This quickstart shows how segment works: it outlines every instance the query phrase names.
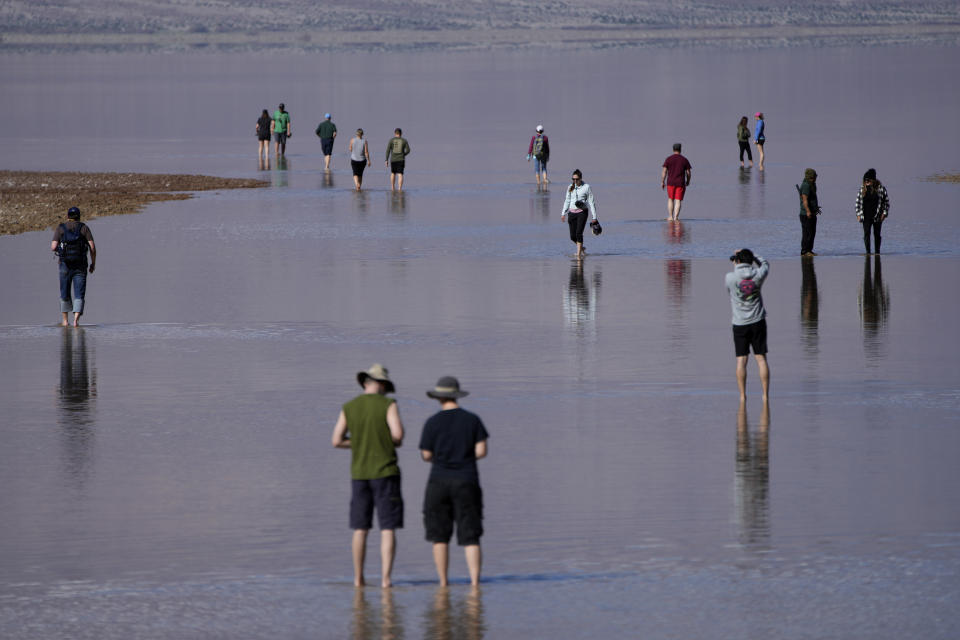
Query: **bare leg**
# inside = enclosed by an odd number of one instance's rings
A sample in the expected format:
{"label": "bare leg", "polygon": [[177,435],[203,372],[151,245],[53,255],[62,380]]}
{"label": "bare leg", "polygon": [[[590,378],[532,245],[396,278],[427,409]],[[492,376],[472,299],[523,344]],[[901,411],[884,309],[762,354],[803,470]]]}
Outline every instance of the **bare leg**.
{"label": "bare leg", "polygon": [[62,312],[62,319],[60,324],[65,327],[69,325],[68,314],[68,312]]}
{"label": "bare leg", "polygon": [[769,397],[769,367],[765,355],[755,355],[755,357],[758,367],[763,393],[763,400],[765,404],[768,401]]}
{"label": "bare leg", "polygon": [[673,199],[668,198],[667,205],[668,209],[668,213],[667,220],[672,220],[673,216]]}
{"label": "bare leg", "polygon": [[392,586],[391,577],[396,550],[395,530],[381,530],[381,558],[382,566],[381,570],[382,578],[381,587],[388,588]]}
{"label": "bare leg", "polygon": [[331,156],[327,155],[329,156],[325,156],[325,170],[329,170],[330,166],[330,162]]}
{"label": "bare leg", "polygon": [[576,243],[577,249],[576,257],[579,259],[583,258],[585,254],[585,249],[584,251],[583,243]]}
{"label": "bare leg", "polygon": [[758,168],[763,171],[764,165],[764,146],[759,144],[755,146],[757,146],[758,154]]}
{"label": "bare leg", "polygon": [[542,178],[542,182],[544,186],[549,183],[548,175],[547,174],[546,170],[544,170],[543,173]]}
{"label": "bare leg", "polygon": [[674,199],[674,207],[673,218],[674,222],[679,220],[680,210],[682,205],[682,201],[678,199]]}
{"label": "bare leg", "polygon": [[395,182],[396,174],[392,173],[390,175],[390,185],[391,191],[395,190]]}
{"label": "bare leg", "polygon": [[358,176],[354,175],[353,178],[355,185],[355,190],[359,191],[361,187],[361,185],[360,180]]}
{"label": "bare leg", "polygon": [[81,313],[75,311],[74,315],[74,319],[73,326],[78,328],[79,324],[79,320]]}
{"label": "bare leg", "polygon": [[449,545],[446,543],[433,543],[433,555],[440,586],[448,586],[449,549]]}
{"label": "bare leg", "polygon": [[746,397],[747,362],[748,360],[748,356],[737,356],[736,361],[736,373],[738,386],[741,400]]}
{"label": "bare leg", "polygon": [[404,174],[400,173],[402,174],[398,174],[398,185],[397,190],[402,192],[404,179]]}
{"label": "bare leg", "polygon": [[354,579],[354,586],[361,587],[365,585],[364,574],[364,568],[368,530],[359,530],[354,530],[352,541],[352,552],[355,578]]}
{"label": "bare leg", "polygon": [[471,584],[475,586],[479,584],[482,561],[482,553],[479,544],[475,545],[469,545],[465,546],[465,556],[471,581]]}

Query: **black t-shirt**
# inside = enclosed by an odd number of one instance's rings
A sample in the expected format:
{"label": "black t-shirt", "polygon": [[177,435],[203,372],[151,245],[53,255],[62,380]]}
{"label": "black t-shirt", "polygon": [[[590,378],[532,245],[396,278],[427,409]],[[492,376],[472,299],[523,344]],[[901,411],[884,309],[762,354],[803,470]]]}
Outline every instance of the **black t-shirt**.
{"label": "black t-shirt", "polygon": [[419,449],[433,452],[431,471],[431,477],[460,478],[478,480],[478,474],[475,455],[475,443],[487,440],[489,436],[479,416],[461,408],[441,411],[429,418],[424,426],[419,445]]}

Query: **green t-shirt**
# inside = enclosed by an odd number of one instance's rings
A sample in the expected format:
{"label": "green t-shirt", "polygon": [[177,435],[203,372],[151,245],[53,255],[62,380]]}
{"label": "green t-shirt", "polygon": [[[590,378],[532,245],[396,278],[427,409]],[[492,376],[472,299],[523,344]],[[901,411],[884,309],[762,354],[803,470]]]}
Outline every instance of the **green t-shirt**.
{"label": "green t-shirt", "polygon": [[386,160],[393,162],[402,162],[405,160],[405,156],[410,153],[410,147],[405,138],[396,136],[388,142],[386,153]]}
{"label": "green t-shirt", "polygon": [[275,122],[274,127],[274,133],[286,133],[289,124],[291,120],[289,112],[285,111],[276,110],[273,117]]}
{"label": "green t-shirt", "polygon": [[383,478],[400,474],[395,447],[386,420],[387,410],[395,400],[380,394],[362,394],[342,406],[346,419],[352,454],[351,477],[358,480]]}
{"label": "green t-shirt", "polygon": [[[809,209],[815,216],[817,213],[819,208],[816,184],[804,180],[801,185],[800,192],[801,196],[806,195],[807,197]],[[807,213],[801,197],[800,211],[800,215],[805,216]]]}
{"label": "green t-shirt", "polygon": [[316,130],[316,134],[322,139],[327,138],[332,138],[337,130],[336,125],[329,120],[325,120],[319,124]]}

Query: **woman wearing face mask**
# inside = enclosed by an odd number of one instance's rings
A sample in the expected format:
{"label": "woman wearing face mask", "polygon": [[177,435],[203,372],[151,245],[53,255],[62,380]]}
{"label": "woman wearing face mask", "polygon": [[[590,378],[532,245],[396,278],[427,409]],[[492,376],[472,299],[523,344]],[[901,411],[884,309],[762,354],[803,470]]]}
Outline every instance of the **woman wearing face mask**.
{"label": "woman wearing face mask", "polygon": [[595,199],[590,185],[583,182],[581,170],[575,169],[572,175],[571,184],[567,189],[561,217],[561,221],[568,221],[571,241],[575,243],[577,247],[576,257],[580,259],[586,254],[583,245],[583,233],[589,217],[593,222],[597,220]]}

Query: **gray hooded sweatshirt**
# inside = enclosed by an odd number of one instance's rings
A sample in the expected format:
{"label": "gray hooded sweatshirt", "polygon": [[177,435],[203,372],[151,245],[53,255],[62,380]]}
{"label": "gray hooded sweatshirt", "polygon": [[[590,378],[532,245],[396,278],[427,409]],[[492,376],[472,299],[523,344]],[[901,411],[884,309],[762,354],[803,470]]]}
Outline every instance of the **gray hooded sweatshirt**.
{"label": "gray hooded sweatshirt", "polygon": [[739,326],[752,324],[765,319],[765,311],[760,290],[763,282],[768,274],[769,270],[769,263],[760,256],[754,256],[761,266],[756,267],[752,264],[736,264],[733,272],[727,273],[725,277],[725,283],[730,295],[732,310],[732,324]]}

